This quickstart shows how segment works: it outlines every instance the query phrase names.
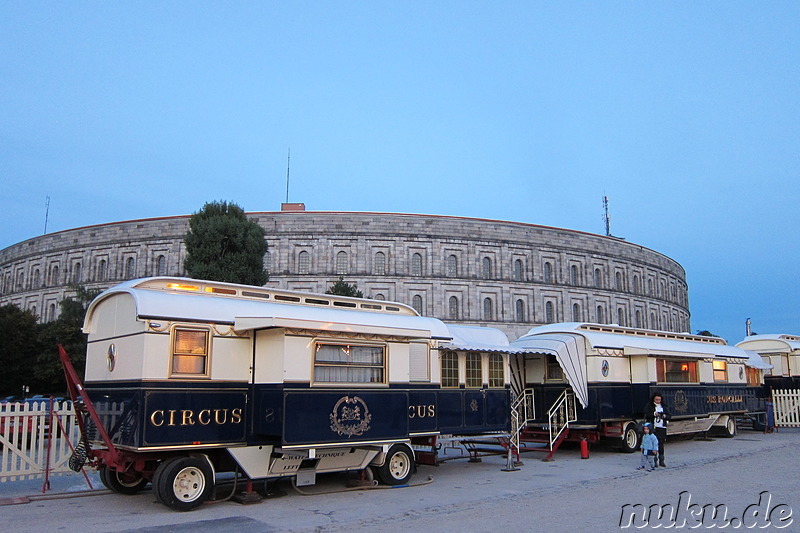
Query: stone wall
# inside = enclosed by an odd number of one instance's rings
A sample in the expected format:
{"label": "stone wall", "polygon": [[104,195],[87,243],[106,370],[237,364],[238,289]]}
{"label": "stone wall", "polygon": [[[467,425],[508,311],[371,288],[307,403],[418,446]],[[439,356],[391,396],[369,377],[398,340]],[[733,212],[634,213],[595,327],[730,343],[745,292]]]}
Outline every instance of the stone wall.
{"label": "stone wall", "polygon": [[[269,249],[264,263],[270,273],[269,286],[323,293],[341,274],[348,283],[356,283],[367,297],[400,301],[417,307],[422,314],[453,322],[492,325],[518,337],[533,325],[553,321],[591,321],[674,331],[689,331],[688,293],[683,269],[676,261],[656,252],[624,240],[569,230],[520,223],[457,217],[403,214],[298,211],[249,213],[250,217],[265,228]],[[182,239],[188,228],[188,216],[128,221],[78,228],[36,237],[0,250],[0,304],[11,303],[33,310],[45,321],[57,317],[59,300],[71,293],[70,285],[75,282],[102,289],[127,279],[158,275],[182,275],[185,252]]]}

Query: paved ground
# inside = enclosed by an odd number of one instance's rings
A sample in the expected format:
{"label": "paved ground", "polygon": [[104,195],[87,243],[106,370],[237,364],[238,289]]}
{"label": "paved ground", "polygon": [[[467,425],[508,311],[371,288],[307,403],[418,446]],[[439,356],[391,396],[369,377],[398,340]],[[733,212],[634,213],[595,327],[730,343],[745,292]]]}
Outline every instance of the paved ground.
{"label": "paved ground", "polygon": [[[688,499],[699,506],[725,504],[728,519],[742,517],[746,509],[754,522],[773,509],[773,525],[785,525],[784,531],[800,531],[800,470],[797,459],[800,430],[784,430],[770,435],[745,431],[735,438],[710,441],[683,440],[667,443],[667,468],[650,473],[636,471],[638,456],[617,453],[610,449],[593,449],[590,460],[580,460],[577,448],[560,451],[555,462],[543,463],[535,456],[526,456],[521,471],[503,472],[505,461],[496,456],[475,464],[460,459],[435,467],[420,467],[412,487],[301,495],[285,483],[286,496],[247,506],[228,501],[208,504],[190,513],[176,513],[156,503],[150,490],[130,497],[100,492],[85,496],[78,492],[87,486],[79,475],[53,479],[53,488],[71,496],[0,507],[0,532],[66,531],[143,533],[158,532],[213,533],[343,531],[504,531],[618,531],[624,505],[681,504]],[[38,494],[42,483],[38,480],[0,484],[0,499]],[[338,490],[344,487],[342,476],[329,476],[307,491]],[[643,525],[636,517],[632,525]]]}

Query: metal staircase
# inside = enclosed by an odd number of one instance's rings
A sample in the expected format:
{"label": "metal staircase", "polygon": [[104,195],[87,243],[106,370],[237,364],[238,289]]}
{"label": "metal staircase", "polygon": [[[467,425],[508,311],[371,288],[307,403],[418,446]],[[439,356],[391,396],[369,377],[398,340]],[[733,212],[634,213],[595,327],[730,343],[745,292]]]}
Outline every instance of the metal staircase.
{"label": "metal staircase", "polygon": [[[575,393],[570,389],[565,389],[547,412],[547,422],[536,428],[529,423],[534,421],[527,417],[525,423],[516,435],[517,441],[517,452],[522,451],[542,451],[548,453],[542,461],[550,461],[562,443],[569,434],[569,423],[577,420],[576,414]],[[540,446],[528,446],[528,444],[537,444]],[[532,392],[526,389],[526,393]]]}

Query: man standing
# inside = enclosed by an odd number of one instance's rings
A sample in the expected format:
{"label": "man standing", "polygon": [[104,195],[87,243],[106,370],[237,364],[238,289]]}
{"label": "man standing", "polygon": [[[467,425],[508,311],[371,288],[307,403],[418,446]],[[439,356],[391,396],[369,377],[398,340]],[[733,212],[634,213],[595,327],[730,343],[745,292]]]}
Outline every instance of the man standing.
{"label": "man standing", "polygon": [[653,425],[654,433],[658,440],[659,453],[658,456],[658,466],[665,467],[664,453],[664,449],[666,438],[668,420],[672,417],[662,402],[662,397],[660,393],[654,393],[650,401],[644,409],[645,420]]}

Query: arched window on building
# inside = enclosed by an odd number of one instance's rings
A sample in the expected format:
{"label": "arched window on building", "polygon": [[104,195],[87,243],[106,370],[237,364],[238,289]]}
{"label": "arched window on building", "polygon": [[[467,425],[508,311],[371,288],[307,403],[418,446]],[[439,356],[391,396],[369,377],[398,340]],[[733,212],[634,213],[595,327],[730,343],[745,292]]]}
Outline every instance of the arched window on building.
{"label": "arched window on building", "polygon": [[517,322],[525,322],[525,302],[521,299],[517,299],[515,303],[515,313]]}
{"label": "arched window on building", "polygon": [[21,271],[17,273],[16,286],[16,291],[20,291],[24,290],[24,273]]}
{"label": "arched window on building", "polygon": [[386,275],[386,257],[385,252],[379,251],[375,253],[373,267],[373,275]]}
{"label": "arched window on building", "polygon": [[576,287],[579,283],[579,277],[578,266],[574,264],[570,266],[570,284]]}
{"label": "arched window on building", "polygon": [[513,271],[514,281],[523,281],[523,263],[521,259],[516,259],[514,262]]}
{"label": "arched window on building", "polygon": [[594,280],[593,278],[595,288],[602,288],[602,274],[600,269],[595,267],[594,272]]}
{"label": "arched window on building", "polygon": [[379,293],[374,296],[375,301],[376,300],[385,300],[386,298],[384,294],[380,293]]}
{"label": "arched window on building", "polygon": [[633,278],[633,291],[636,295],[641,293],[640,281],[638,275],[634,275]]}
{"label": "arched window on building", "polygon": [[81,283],[82,281],[82,266],[80,262],[76,262],[74,265],[73,270],[73,283],[77,285]]}
{"label": "arched window on building", "polygon": [[54,303],[51,303],[48,308],[47,319],[48,322],[54,321],[56,317],[55,315],[56,311],[56,307]]}
{"label": "arched window on building", "polygon": [[340,275],[347,274],[349,270],[348,259],[348,254],[344,251],[340,251],[336,254],[335,269],[335,274]]}
{"label": "arched window on building", "polygon": [[626,326],[627,324],[626,323],[624,309],[620,306],[617,310],[617,321],[618,325],[622,326]]}
{"label": "arched window on building", "polygon": [[129,257],[126,262],[125,275],[127,279],[132,279],[136,277],[136,266],[134,257]]}
{"label": "arched window on building", "polygon": [[421,296],[419,295],[414,295],[412,299],[412,306],[421,316],[423,313],[423,301]]}
{"label": "arched window on building", "polygon": [[553,323],[556,321],[555,316],[555,312],[554,305],[552,301],[547,301],[545,304],[545,323]]}
{"label": "arched window on building", "polygon": [[575,322],[581,322],[581,308],[579,303],[573,303],[572,308],[572,321]]}
{"label": "arched window on building", "polygon": [[652,279],[648,279],[647,284],[647,295],[649,296],[653,296],[653,284]]}
{"label": "arched window on building", "polygon": [[60,284],[59,275],[59,267],[56,265],[54,265],[51,270],[50,280],[49,282],[50,286],[56,286]]}
{"label": "arched window on building", "polygon": [[623,285],[623,277],[621,272],[616,272],[615,275],[615,289],[619,291],[620,291],[624,290]]}
{"label": "arched window on building", "polygon": [[635,327],[638,328],[642,328],[641,314],[641,310],[636,310],[635,315]]}
{"label": "arched window on building", "polygon": [[412,276],[422,276],[422,255],[419,253],[415,253],[412,255],[412,259],[411,272]]}
{"label": "arched window on building", "polygon": [[167,259],[165,255],[159,255],[156,262],[156,268],[158,276],[167,276]]}
{"label": "arched window on building", "polygon": [[482,278],[487,280],[492,279],[493,275],[492,268],[492,260],[489,256],[482,258]]}
{"label": "arched window on building", "polygon": [[34,316],[37,317],[37,321],[38,319],[37,307],[38,306],[34,305],[31,307],[31,311]]}
{"label": "arched window on building", "polygon": [[272,255],[270,251],[266,251],[264,255],[264,269],[268,275],[272,273]]}
{"label": "arched window on building", "polygon": [[105,281],[107,277],[107,263],[105,259],[101,259],[98,263],[97,276],[97,281]]}
{"label": "arched window on building", "polygon": [[488,321],[494,320],[493,305],[492,299],[487,297],[483,301],[483,320]]}
{"label": "arched window on building", "polygon": [[650,326],[649,324],[650,329],[659,329],[655,313],[650,312],[650,317]]}
{"label": "arched window on building", "polygon": [[598,305],[596,309],[596,317],[597,323],[601,324],[605,323],[603,308],[601,305]]}
{"label": "arched window on building", "polygon": [[458,258],[454,255],[450,255],[447,259],[447,277],[458,277]]}
{"label": "arched window on building", "polygon": [[[298,274],[309,274],[310,270],[310,255],[308,251],[303,250],[298,253]],[[336,260],[338,261],[338,256]],[[338,268],[338,262],[337,266]]]}
{"label": "arched window on building", "polygon": [[40,288],[40,271],[37,267],[34,272],[33,281],[33,286],[32,288],[36,289]]}
{"label": "arched window on building", "polygon": [[543,273],[544,277],[544,283],[549,283],[547,284],[553,283],[553,277],[552,264],[549,262],[545,262],[544,265]]}
{"label": "arched window on building", "polygon": [[450,320],[459,320],[459,304],[457,296],[451,296],[448,300],[448,316]]}

